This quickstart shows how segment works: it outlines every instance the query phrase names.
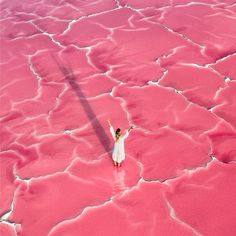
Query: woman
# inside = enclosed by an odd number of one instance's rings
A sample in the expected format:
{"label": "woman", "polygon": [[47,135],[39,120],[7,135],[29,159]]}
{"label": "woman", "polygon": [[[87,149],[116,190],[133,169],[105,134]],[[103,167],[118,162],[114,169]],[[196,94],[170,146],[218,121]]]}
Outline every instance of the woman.
{"label": "woman", "polygon": [[133,128],[132,126],[126,131],[125,135],[121,135],[121,129],[119,128],[114,131],[114,129],[111,124],[109,120],[107,120],[108,123],[110,127],[110,131],[115,142],[112,155],[112,158],[115,166],[121,166],[121,163],[125,158],[124,144],[124,140],[128,137],[129,133]]}

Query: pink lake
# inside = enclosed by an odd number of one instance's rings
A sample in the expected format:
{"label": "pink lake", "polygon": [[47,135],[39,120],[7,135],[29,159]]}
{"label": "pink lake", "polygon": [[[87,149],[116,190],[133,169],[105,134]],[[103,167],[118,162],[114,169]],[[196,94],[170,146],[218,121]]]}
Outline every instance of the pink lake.
{"label": "pink lake", "polygon": [[[236,236],[236,231],[236,68],[236,2],[232,0],[219,1],[215,0],[102,0],[98,1],[66,0],[25,0],[1,0],[0,90],[0,136],[1,140],[0,161],[0,236],[200,236]],[[120,127],[124,132],[131,124],[135,127],[125,142],[126,157],[121,167],[114,166],[111,157],[113,142],[106,119],[110,119],[115,128]]]}

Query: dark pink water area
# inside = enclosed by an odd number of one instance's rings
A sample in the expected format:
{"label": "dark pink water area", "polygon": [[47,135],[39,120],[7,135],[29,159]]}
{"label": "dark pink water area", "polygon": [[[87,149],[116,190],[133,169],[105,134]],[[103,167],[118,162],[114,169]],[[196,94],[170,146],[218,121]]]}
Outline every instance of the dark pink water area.
{"label": "dark pink water area", "polygon": [[219,135],[218,133],[214,134],[212,134],[211,138],[213,145],[213,152],[217,157],[219,159],[222,161],[227,163],[235,160],[236,156],[236,152],[235,148],[236,144],[236,139],[235,133],[230,132],[226,132],[223,134]]}
{"label": "dark pink water area", "polygon": [[[192,137],[198,138],[205,131],[214,127],[218,122],[218,118],[205,108],[191,102],[184,96],[174,88],[163,87],[156,83],[143,87],[138,87],[130,88],[122,86],[117,88],[114,92],[115,96],[124,98],[126,102],[126,107],[130,114],[130,119],[138,126],[142,129],[154,132],[158,132],[160,127],[170,127],[186,134],[188,134]],[[144,95],[148,93],[148,97]]]}
{"label": "dark pink water area", "polygon": [[[84,213],[76,217],[75,219],[66,221],[62,224],[57,225],[52,231],[50,235],[74,235],[79,231],[83,235],[141,235],[170,235],[174,234],[181,235],[194,235],[190,227],[185,227],[185,225],[174,221],[172,215],[170,218],[171,210],[166,201],[164,194],[166,188],[159,183],[149,183],[141,180],[136,187],[132,188],[116,198],[111,200],[96,208],[87,208]],[[91,222],[99,222],[99,225],[95,225],[91,228]],[[155,207],[155,211],[150,210]]]}
{"label": "dark pink water area", "polygon": [[167,87],[171,87],[182,92],[180,93],[185,96],[188,100],[201,106],[207,107],[211,107],[216,105],[216,93],[222,88],[227,87],[222,77],[217,73],[209,68],[202,67],[194,65],[176,65],[168,68],[168,72],[162,79],[159,84]]}
{"label": "dark pink water area", "polygon": [[235,27],[230,27],[236,23],[234,19],[235,13],[221,7],[217,7],[217,3],[213,8],[211,4],[195,3],[197,4],[180,5],[175,8],[171,7],[167,9],[163,18],[159,18],[162,23],[176,32],[189,38],[190,38],[193,43],[198,45],[205,49],[203,53],[211,56],[216,59],[223,57],[231,53],[235,52],[236,47],[233,38],[229,37],[229,35],[235,35],[236,33]]}
{"label": "dark pink water area", "polygon": [[46,17],[45,18],[37,19],[36,18],[33,22],[40,30],[49,34],[56,34],[63,33],[64,31],[67,27],[68,21],[66,20],[60,20],[60,21],[57,19]]}
{"label": "dark pink water area", "polygon": [[[236,205],[234,200],[236,196],[235,185],[234,183],[236,178],[235,169],[236,167],[234,162],[230,165],[221,163],[215,160],[206,168],[199,170],[198,173],[194,173],[180,179],[172,182],[172,187],[166,195],[169,202],[175,211],[177,217],[191,226],[201,235],[234,235],[236,232],[234,220],[236,216],[234,209]],[[228,201],[225,201],[226,197]]]}
{"label": "dark pink water area", "polygon": [[226,58],[224,59],[226,60],[219,61],[213,65],[213,68],[217,71],[223,75],[231,80],[236,80],[236,72],[234,68],[235,68],[236,58],[236,54],[231,55]]}
{"label": "dark pink water area", "polygon": [[14,236],[15,235],[15,231],[13,229],[10,225],[0,223],[0,234],[3,235]]}
{"label": "dark pink water area", "polygon": [[220,91],[217,97],[217,99],[218,105],[213,109],[215,113],[224,119],[235,127],[236,127],[236,119],[235,121],[236,116],[235,112],[231,112],[236,110],[236,100],[235,96],[236,90],[236,82],[234,81],[231,82],[229,82],[227,87],[221,90]]}
{"label": "dark pink water area", "polygon": [[[111,196],[111,189],[107,186],[96,185],[96,182],[85,181],[75,177],[67,173],[59,173],[47,177],[45,176],[34,181],[32,180],[29,185],[23,183],[19,186],[18,191],[19,200],[16,204],[14,212],[11,216],[14,221],[22,222],[23,220],[25,226],[20,233],[28,235],[34,234],[37,235],[47,235],[51,227],[62,220],[64,220],[69,217],[73,217],[81,212],[82,209],[89,204],[98,205]],[[44,215],[44,220],[38,220],[38,215]],[[38,212],[38,214],[34,214],[34,212]],[[64,204],[60,205],[62,201]],[[54,204],[51,204],[53,200]]]}
{"label": "dark pink water area", "polygon": [[[208,146],[204,143],[194,140],[191,136],[181,132],[177,132],[170,128],[162,128],[155,134],[149,134],[137,133],[137,139],[128,141],[127,142],[131,149],[132,150],[126,151],[133,156],[136,156],[137,160],[142,163],[143,169],[143,178],[147,180],[153,180],[157,179],[161,181],[181,175],[185,169],[193,169],[199,166],[203,165],[210,159],[208,155],[209,153]],[[166,149],[166,143],[172,143],[170,149]],[[142,145],[138,145],[141,141]],[[170,161],[173,164],[169,165]],[[146,148],[148,145],[148,149]]]}
{"label": "dark pink water area", "polygon": [[11,154],[12,155],[7,155],[1,154],[1,161],[0,165],[1,169],[1,215],[7,211],[10,208],[12,201],[15,189],[16,189],[16,185],[14,183],[15,178],[13,172],[14,165],[16,164],[19,157],[15,155]]}
{"label": "dark pink water area", "polygon": [[[104,1],[46,0],[8,1],[2,0],[0,24],[1,30],[0,65],[1,84],[0,91],[0,135],[1,141],[0,164],[0,236],[52,236],[56,235],[133,236],[171,235],[182,236],[232,236],[236,234],[235,229],[236,207],[235,203],[236,117],[236,86],[235,82],[236,48],[236,5],[234,0],[217,1],[211,0],[194,2],[189,0],[158,1],[150,0],[108,0]],[[125,142],[126,159],[118,169],[111,161],[113,142],[106,119],[110,119],[115,129],[120,127],[123,133],[131,124],[135,127]]]}

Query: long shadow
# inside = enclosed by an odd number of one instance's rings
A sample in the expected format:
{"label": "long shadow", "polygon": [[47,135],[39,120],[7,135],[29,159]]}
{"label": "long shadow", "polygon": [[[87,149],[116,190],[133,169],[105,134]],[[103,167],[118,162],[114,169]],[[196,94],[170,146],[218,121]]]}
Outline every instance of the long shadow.
{"label": "long shadow", "polygon": [[58,66],[58,67],[63,75],[65,80],[66,80],[77,96],[88,118],[91,122],[94,131],[100,143],[103,147],[108,154],[111,150],[110,145],[110,140],[106,133],[105,132],[101,124],[97,118],[95,113],[94,112],[85,95],[76,81],[76,77],[73,72],[69,65],[65,66],[60,64],[53,54],[52,56],[53,58]]}

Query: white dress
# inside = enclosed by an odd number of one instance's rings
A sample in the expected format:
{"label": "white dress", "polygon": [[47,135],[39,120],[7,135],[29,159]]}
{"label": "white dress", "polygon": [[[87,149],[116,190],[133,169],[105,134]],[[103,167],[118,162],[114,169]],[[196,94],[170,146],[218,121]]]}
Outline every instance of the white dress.
{"label": "white dress", "polygon": [[111,125],[110,127],[110,131],[115,142],[112,155],[112,159],[116,162],[121,163],[125,158],[124,144],[124,140],[128,137],[129,133],[130,132],[126,131],[125,135],[119,137],[119,138],[116,142],[115,132],[113,127]]}

